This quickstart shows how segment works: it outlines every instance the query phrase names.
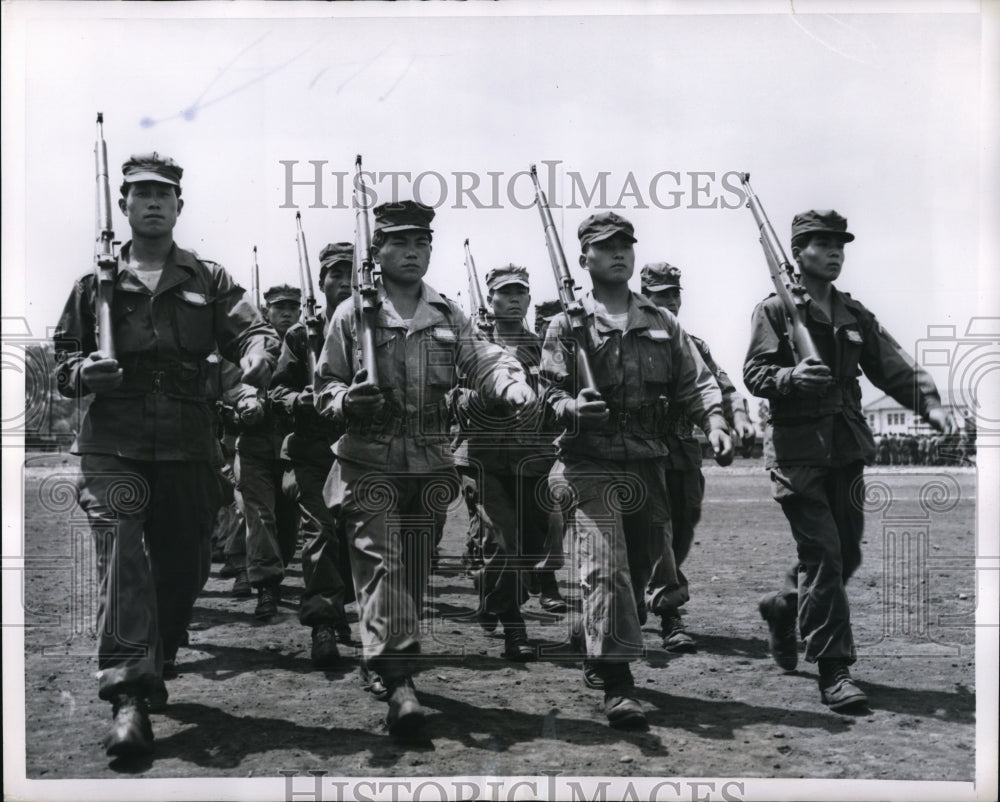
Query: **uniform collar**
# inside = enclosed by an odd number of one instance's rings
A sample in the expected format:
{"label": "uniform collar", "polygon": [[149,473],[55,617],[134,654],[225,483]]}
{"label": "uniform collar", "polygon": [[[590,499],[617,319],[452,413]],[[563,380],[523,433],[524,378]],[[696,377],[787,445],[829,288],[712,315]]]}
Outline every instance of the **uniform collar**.
{"label": "uniform collar", "polygon": [[[134,287],[129,279],[125,279],[129,289],[147,293],[153,295],[160,295],[173,288],[184,283],[194,275],[198,260],[192,253],[180,248],[174,243],[164,262],[163,271],[155,292],[149,291],[147,287],[136,278]],[[119,253],[119,282],[124,275],[132,276],[133,272],[128,265],[128,257],[131,250],[132,240],[123,245]]]}
{"label": "uniform collar", "polygon": [[[409,331],[417,331],[448,322],[447,312],[451,310],[448,301],[425,282],[421,281],[421,293],[414,314],[409,326]],[[385,291],[384,286],[380,280],[375,283],[378,291],[380,304],[379,315],[379,325],[400,328],[405,327],[405,323],[399,315]]]}
{"label": "uniform collar", "polygon": [[[661,310],[652,301],[638,293],[630,292],[630,301],[627,313],[626,331],[650,328],[651,319],[661,314]],[[618,330],[615,326],[608,323],[597,311],[596,301],[593,296],[594,292],[590,291],[580,300],[588,316],[593,316],[597,331],[603,334]]]}

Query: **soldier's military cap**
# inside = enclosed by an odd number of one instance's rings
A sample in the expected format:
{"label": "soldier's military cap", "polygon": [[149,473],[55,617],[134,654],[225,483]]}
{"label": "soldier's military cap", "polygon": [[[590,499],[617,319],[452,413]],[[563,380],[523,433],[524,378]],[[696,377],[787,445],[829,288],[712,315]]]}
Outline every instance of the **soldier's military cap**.
{"label": "soldier's military cap", "polygon": [[492,291],[504,286],[512,284],[519,284],[530,289],[530,286],[527,268],[510,263],[506,265],[490,270],[486,277],[486,283],[489,290]]}
{"label": "soldier's military cap", "polygon": [[161,155],[155,152],[132,155],[122,166],[123,176],[123,185],[145,181],[164,183],[179,187],[183,169],[172,159]]}
{"label": "soldier's military cap", "polygon": [[268,305],[284,301],[291,301],[297,303],[301,303],[301,292],[300,288],[285,284],[272,287],[264,293],[264,300]]}
{"label": "soldier's military cap", "polygon": [[321,285],[327,271],[336,265],[345,262],[353,264],[354,256],[354,245],[348,242],[328,243],[321,251],[319,255],[320,263],[319,281]]}
{"label": "soldier's military cap", "polygon": [[410,200],[383,204],[374,208],[373,213],[375,220],[374,231],[386,233],[408,230],[423,230],[431,233],[430,224],[435,215],[434,209],[426,205]]}
{"label": "soldier's military cap", "polygon": [[648,263],[640,271],[641,287],[643,291],[656,292],[672,288],[681,289],[680,281],[681,273],[680,269],[665,262]]}
{"label": "soldier's military cap", "polygon": [[580,225],[578,229],[578,237],[580,241],[581,249],[586,249],[590,244],[607,239],[617,234],[623,234],[633,242],[637,241],[634,235],[634,228],[631,222],[613,212],[604,212],[587,217]]}
{"label": "soldier's military cap", "polygon": [[791,240],[793,244],[802,237],[816,233],[833,234],[845,242],[850,242],[855,239],[854,235],[847,231],[847,219],[833,210],[811,210],[795,215],[791,225]]}
{"label": "soldier's military cap", "polygon": [[535,313],[536,319],[540,318],[549,319],[555,315],[562,312],[562,306],[559,300],[548,300],[535,305]]}

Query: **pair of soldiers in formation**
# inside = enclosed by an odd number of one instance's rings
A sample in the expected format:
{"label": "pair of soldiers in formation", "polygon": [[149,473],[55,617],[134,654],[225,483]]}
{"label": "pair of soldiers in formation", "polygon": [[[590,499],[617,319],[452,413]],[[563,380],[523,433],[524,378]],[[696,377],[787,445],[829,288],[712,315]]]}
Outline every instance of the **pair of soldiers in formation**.
{"label": "pair of soldiers in formation", "polygon": [[[718,461],[727,462],[733,452],[719,384],[672,314],[628,288],[635,262],[633,226],[613,212],[591,216],[579,226],[580,263],[594,289],[584,299],[587,353],[597,388],[579,388],[576,334],[564,314],[553,319],[542,345],[537,383],[502,329],[490,343],[458,307],[422,282],[430,261],[433,209],[407,201],[377,208],[373,251],[381,269],[375,337],[377,380],[361,369],[353,305],[340,303],[329,320],[314,379],[294,395],[293,409],[343,428],[323,490],[324,503],[342,524],[358,599],[365,668],[379,676],[389,704],[388,730],[402,737],[420,731],[424,717],[411,680],[419,653],[418,616],[438,513],[455,497],[459,485],[448,435],[449,399],[461,380],[468,414],[480,411],[522,434],[550,425],[560,431],[546,483],[572,538],[582,593],[585,681],[603,689],[608,720],[616,728],[646,725],[628,665],[643,654],[642,622],[646,609],[670,620],[686,594],[674,545],[667,481],[668,435],[693,423],[704,429]],[[245,383],[268,388],[281,343],[223,269],[175,246],[172,232],[181,208],[179,166],[153,153],[126,161],[120,203],[133,235],[120,252],[111,311],[115,356],[97,349],[94,276],[78,280],[56,332],[60,389],[67,395],[95,394],[74,449],[82,455],[79,502],[90,518],[98,550],[100,696],[113,704],[113,722],[104,744],[110,756],[145,754],[153,748],[146,700],[163,689],[164,666],[174,659],[210,565],[209,538],[218,504],[212,414],[203,392],[205,358],[215,349],[242,368]],[[798,300],[823,360],[794,360],[782,308],[772,296],[756,307],[744,378],[750,391],[772,402],[774,452],[769,458],[775,494],[791,525],[799,553],[784,590],[764,597],[759,608],[770,628],[772,656],[786,670],[797,663],[799,632],[806,641],[806,659],[819,662],[822,700],[840,710],[865,701],[847,670],[855,657],[844,585],[860,561],[861,513],[856,503],[863,465],[874,457],[871,435],[860,412],[859,367],[880,387],[945,431],[955,425],[942,410],[936,389],[862,305],[832,287],[842,265],[847,222],[834,212],[807,212],[793,220],[793,249],[807,292]],[[483,567],[481,616],[504,624],[509,656],[526,655],[511,547],[497,542],[495,565]],[[504,481],[479,486],[483,521],[490,520],[489,497],[500,498]],[[647,284],[647,292],[671,292],[670,283]]]}

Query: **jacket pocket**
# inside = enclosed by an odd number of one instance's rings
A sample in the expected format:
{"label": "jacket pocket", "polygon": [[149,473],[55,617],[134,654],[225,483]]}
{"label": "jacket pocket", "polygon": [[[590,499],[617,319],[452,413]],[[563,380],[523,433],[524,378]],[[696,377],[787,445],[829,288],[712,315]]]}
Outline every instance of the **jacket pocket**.
{"label": "jacket pocket", "polygon": [[657,394],[665,393],[671,380],[672,372],[670,342],[670,334],[664,329],[647,329],[637,332],[636,341],[637,355],[642,379],[648,390],[652,389]]}
{"label": "jacket pocket", "polygon": [[215,343],[214,332],[214,298],[203,293],[189,290],[179,290],[172,295],[178,339],[182,349],[196,355],[205,355],[214,350]]}
{"label": "jacket pocket", "polygon": [[423,369],[422,377],[428,387],[434,389],[433,394],[425,394],[425,401],[438,401],[446,391],[457,384],[456,367],[457,336],[453,328],[442,326],[431,329],[423,345],[422,352]]}

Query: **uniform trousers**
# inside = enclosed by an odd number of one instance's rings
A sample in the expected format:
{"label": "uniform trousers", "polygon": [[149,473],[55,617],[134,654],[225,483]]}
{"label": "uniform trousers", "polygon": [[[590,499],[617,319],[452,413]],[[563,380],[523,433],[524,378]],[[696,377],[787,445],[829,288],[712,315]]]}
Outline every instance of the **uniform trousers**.
{"label": "uniform trousers", "polygon": [[478,532],[477,542],[482,556],[482,565],[476,567],[472,575],[481,596],[481,609],[497,615],[518,609],[528,596],[522,577],[528,572],[558,570],[563,564],[561,533],[550,528],[550,512],[540,503],[547,495],[548,475],[526,475],[487,472],[479,474],[470,529]]}
{"label": "uniform trousers", "polygon": [[208,577],[211,565],[211,535],[221,496],[215,469],[208,461],[138,461],[110,455],[83,454],[77,501],[87,515],[96,548],[98,581],[98,633],[99,697],[108,701],[127,686],[140,693],[154,690],[162,673],[164,659],[173,661],[190,622],[194,604]]}
{"label": "uniform trousers", "polygon": [[284,570],[295,554],[298,523],[298,508],[295,500],[283,491],[284,467],[281,460],[238,451],[234,463],[237,489],[242,500],[246,529],[246,548],[248,576],[252,586],[257,587],[282,582]]}
{"label": "uniform trousers", "polygon": [[337,458],[333,464],[324,489],[324,497],[334,516],[342,521],[343,531],[349,545],[352,576],[360,612],[360,631],[365,661],[369,668],[385,676],[412,674],[413,667],[410,657],[419,651],[419,621],[433,553],[436,521],[458,493],[459,480],[453,468],[419,474],[386,472]]}
{"label": "uniform trousers", "polygon": [[[588,658],[627,661],[643,655],[640,613],[653,562],[664,552],[664,543],[671,543],[671,521],[662,459],[623,461],[588,458],[564,453],[554,464],[549,476],[550,490],[563,507],[565,524],[581,586],[583,606],[583,624]],[[676,586],[677,578],[668,576],[669,583]]]}
{"label": "uniform trousers", "polygon": [[796,541],[798,561],[786,574],[784,589],[781,593],[794,610],[797,604],[799,632],[805,643],[805,657],[810,662],[831,658],[856,661],[856,653],[851,626],[846,583],[860,565],[864,518],[861,501],[864,496],[863,463],[859,461],[840,467],[780,466],[771,470],[773,496],[781,505]]}
{"label": "uniform trousers", "polygon": [[303,542],[302,561],[304,588],[301,598],[299,612],[299,622],[305,626],[340,625],[346,621],[345,605],[354,600],[353,586],[344,583],[351,575],[346,541],[338,531],[338,524],[325,502],[323,495],[324,486],[333,462],[332,454],[326,449],[326,456],[315,459],[297,459],[291,463],[286,463],[285,486],[292,482],[297,486],[297,500],[299,511],[299,532]]}
{"label": "uniform trousers", "polygon": [[654,562],[646,592],[646,602],[649,609],[656,613],[678,608],[689,600],[689,583],[681,568],[689,553],[693,541],[695,528],[701,517],[705,481],[700,469],[669,469],[665,471],[671,518],[671,540],[664,543],[663,550]]}

